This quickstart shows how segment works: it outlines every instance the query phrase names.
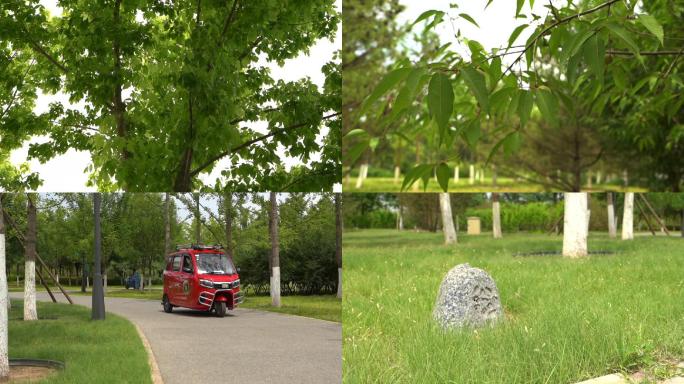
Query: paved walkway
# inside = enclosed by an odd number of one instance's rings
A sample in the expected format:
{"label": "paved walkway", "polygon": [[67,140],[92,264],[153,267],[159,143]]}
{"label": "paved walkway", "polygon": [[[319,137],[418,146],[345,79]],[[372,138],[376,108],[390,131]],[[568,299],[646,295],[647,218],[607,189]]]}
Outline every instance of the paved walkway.
{"label": "paved walkway", "polygon": [[[175,308],[172,314],[164,313],[159,301],[118,298],[106,298],[106,310],[125,317],[138,325],[149,341],[166,384],[207,383],[341,383],[341,364],[342,342],[341,324],[320,320],[248,309],[230,310],[225,318],[218,318],[205,313],[189,311]],[[72,295],[75,304],[90,306],[92,297]],[[37,300],[50,301],[46,293],[38,292]],[[12,298],[23,298],[23,293],[11,293]],[[57,301],[66,301],[62,295]]]}

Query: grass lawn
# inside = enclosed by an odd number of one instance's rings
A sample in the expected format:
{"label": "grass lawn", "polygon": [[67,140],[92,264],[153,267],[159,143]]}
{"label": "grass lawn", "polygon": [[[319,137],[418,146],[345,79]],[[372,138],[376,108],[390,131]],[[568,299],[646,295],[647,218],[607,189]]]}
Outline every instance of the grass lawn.
{"label": "grass lawn", "polygon": [[[482,183],[477,182],[473,185],[469,184],[468,178],[461,178],[459,183],[455,184],[452,179],[449,184],[449,192],[462,192],[478,193],[498,191],[505,192],[520,192],[518,193],[541,192],[545,189],[542,186],[523,181],[516,182],[514,179],[501,177],[497,178],[497,188],[492,187],[492,178],[488,177]],[[356,177],[350,177],[348,182],[343,183],[343,191],[348,192],[400,192],[403,179],[403,175],[400,182],[395,183],[393,178],[383,178],[379,177],[369,178],[365,180],[362,188],[356,188]],[[593,190],[604,191],[625,191],[620,186],[607,184],[596,185],[591,189],[587,189],[587,191]],[[439,185],[434,179],[428,183],[427,192],[441,192]],[[417,182],[418,188],[410,187],[407,192],[415,191],[422,192],[423,190],[422,182]],[[645,192],[645,189],[636,187],[630,187],[629,191],[638,192]]]}
{"label": "grass lawn", "polygon": [[282,307],[276,308],[271,306],[271,300],[270,296],[247,296],[241,307],[302,316],[338,322],[341,322],[342,312],[341,308],[342,300],[333,295],[313,295],[311,296],[282,296],[281,301]]}
{"label": "grass lawn", "polygon": [[[539,234],[505,234],[503,240],[493,240],[490,235],[473,236],[461,235],[457,246],[443,246],[441,233],[398,232],[391,230],[368,230],[344,233],[343,368],[345,383],[570,383],[616,371],[631,371],[648,367],[661,373],[668,370],[655,364],[670,359],[684,360],[684,239],[642,236],[628,242],[613,240],[602,234],[590,234],[589,249],[615,251],[613,255],[599,255],[580,260],[565,259],[559,256],[513,256],[519,252],[562,249],[562,237]],[[432,322],[432,311],[441,280],[450,268],[465,262],[485,270],[496,280],[506,315],[505,323],[493,328],[444,332]]]}
{"label": "grass lawn", "polygon": [[10,358],[26,358],[49,359],[65,362],[65,371],[40,382],[43,383],[151,383],[147,354],[133,325],[128,320],[108,313],[105,321],[90,321],[91,311],[85,307],[74,305],[37,302],[39,321],[23,322],[23,301],[13,299],[9,319],[9,350]]}
{"label": "grass lawn", "polygon": [[[292,296],[282,296],[281,308],[275,308],[271,306],[271,300],[269,296],[255,296],[247,294],[245,300],[240,307],[290,314],[326,320],[340,322],[341,320],[341,300],[332,295]],[[161,301],[162,293],[161,289],[141,292],[136,290],[114,289],[110,288],[107,293],[107,297],[120,297],[140,299],[157,300]],[[83,295],[80,292],[75,294]]]}

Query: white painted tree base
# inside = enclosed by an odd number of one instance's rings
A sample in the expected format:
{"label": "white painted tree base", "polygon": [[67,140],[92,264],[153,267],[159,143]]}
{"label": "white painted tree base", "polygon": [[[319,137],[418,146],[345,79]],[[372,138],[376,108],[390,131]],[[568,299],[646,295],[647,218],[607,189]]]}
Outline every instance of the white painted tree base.
{"label": "white painted tree base", "polygon": [[270,281],[270,293],[272,300],[272,306],[279,307],[281,306],[280,287],[280,267],[272,267],[272,275]]}
{"label": "white painted tree base", "polygon": [[0,233],[0,381],[9,376],[8,347],[8,316],[9,302],[7,281],[6,272],[5,236],[5,235]]}
{"label": "white painted tree base", "polygon": [[452,213],[451,208],[450,199],[450,195],[447,193],[439,193],[439,198],[441,215],[442,219],[442,224],[445,241],[445,244],[453,244],[457,242],[457,238],[454,226]]}
{"label": "white painted tree base", "polygon": [[342,268],[338,268],[338,283],[337,298],[342,298]]}
{"label": "white painted tree base", "polygon": [[565,193],[564,198],[565,202],[564,215],[563,245],[562,256],[574,258],[588,256],[587,244],[589,217],[589,212],[587,208],[587,193],[579,192],[581,193]]}
{"label": "white painted tree base", "polygon": [[25,263],[24,306],[24,320],[27,321],[37,320],[36,297],[35,274],[35,261],[31,261],[27,260]]}
{"label": "white painted tree base", "polygon": [[626,192],[624,199],[623,221],[622,228],[622,240],[629,240],[633,239],[633,215],[634,197],[634,193]]}

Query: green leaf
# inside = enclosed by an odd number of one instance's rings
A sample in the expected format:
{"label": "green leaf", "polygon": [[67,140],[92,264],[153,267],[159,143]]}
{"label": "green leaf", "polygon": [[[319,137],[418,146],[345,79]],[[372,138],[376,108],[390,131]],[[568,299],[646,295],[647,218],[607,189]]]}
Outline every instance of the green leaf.
{"label": "green leaf", "polygon": [[429,176],[432,170],[433,170],[433,166],[429,164],[421,164],[411,169],[407,172],[405,176],[402,184],[401,191],[404,191],[418,180],[422,178],[426,174]]}
{"label": "green leaf", "polygon": [[604,80],[605,58],[605,44],[597,33],[587,40],[584,46],[584,56],[591,70],[598,80],[599,84],[603,85]]}
{"label": "green leaf", "polygon": [[358,136],[361,136],[368,135],[368,134],[365,130],[361,129],[353,129],[344,136],[347,140],[348,139]]}
{"label": "green leaf", "polygon": [[596,33],[593,29],[589,29],[581,32],[577,35],[575,37],[572,41],[570,47],[568,47],[568,53],[567,60],[577,55],[578,53],[583,47],[586,41],[592,37]]}
{"label": "green leaf", "polygon": [[526,124],[529,119],[533,107],[534,101],[533,94],[527,90],[520,90],[519,92],[518,113],[520,121],[521,127],[525,127]]}
{"label": "green leaf", "polygon": [[519,15],[525,2],[525,0],[517,0],[516,11],[515,16],[516,14],[516,18]]}
{"label": "green leaf", "polygon": [[539,89],[536,93],[536,103],[545,119],[551,124],[555,126],[558,124],[558,101],[554,94],[548,89]]}
{"label": "green leaf", "polygon": [[437,167],[436,172],[437,179],[440,186],[444,192],[448,192],[448,186],[450,179],[451,175],[451,171],[449,167],[444,163],[440,163]]}
{"label": "green leaf", "polygon": [[392,107],[392,116],[395,116],[410,106],[415,99],[415,97],[421,77],[426,73],[425,69],[421,68],[415,68],[409,75],[404,86],[401,89]]}
{"label": "green leaf", "polygon": [[605,25],[610,31],[614,35],[622,40],[630,51],[631,51],[637,56],[639,56],[639,49],[635,42],[632,39],[629,34],[625,29],[614,23],[609,23]]}
{"label": "green leaf", "polygon": [[411,24],[411,28],[412,27],[418,23],[429,18],[430,17],[435,16],[435,18],[440,17],[444,15],[444,11],[434,10],[429,10],[424,12]]}
{"label": "green leaf", "polygon": [[481,135],[481,128],[479,119],[475,118],[467,122],[464,127],[463,133],[469,146],[475,147]]}
{"label": "green leaf", "polygon": [[471,67],[465,67],[461,72],[466,83],[475,96],[482,109],[487,112],[489,108],[488,101],[488,93],[485,80],[483,74],[477,70]]}
{"label": "green leaf", "polygon": [[638,16],[638,21],[650,32],[657,37],[662,46],[664,43],[664,33],[662,25],[658,22],[656,18],[650,15],[644,14]]}
{"label": "green leaf", "polygon": [[369,146],[369,140],[365,140],[353,146],[349,151],[345,157],[345,162],[348,162],[348,164],[354,164],[362,154]]}
{"label": "green leaf", "polygon": [[517,131],[515,131],[506,136],[503,141],[504,152],[506,156],[509,156],[515,152],[517,152],[520,147],[520,133]]}
{"label": "green leaf", "polygon": [[465,19],[479,28],[479,26],[477,22],[469,15],[465,13],[460,13],[459,16]]}
{"label": "green leaf", "polygon": [[454,96],[453,88],[451,82],[447,76],[441,73],[435,73],[432,77],[428,87],[428,92],[427,101],[429,110],[431,115],[436,121],[441,131],[447,131],[449,120],[453,112]]}
{"label": "green leaf", "polygon": [[401,68],[389,72],[380,82],[373,91],[366,99],[361,109],[361,113],[365,114],[372,104],[400,82],[407,78],[413,69],[410,68]]}
{"label": "green leaf", "polygon": [[521,32],[529,26],[528,24],[524,24],[515,28],[513,32],[510,36],[508,42],[508,48],[510,48],[521,33]]}

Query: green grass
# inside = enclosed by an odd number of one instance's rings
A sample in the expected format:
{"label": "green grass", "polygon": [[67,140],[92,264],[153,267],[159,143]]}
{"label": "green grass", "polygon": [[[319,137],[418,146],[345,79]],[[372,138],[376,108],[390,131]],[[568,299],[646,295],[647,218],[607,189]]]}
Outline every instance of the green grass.
{"label": "green grass", "polygon": [[[369,230],[344,233],[343,368],[345,383],[570,383],[616,371],[632,371],[671,359],[684,359],[684,239],[642,236],[628,242],[613,240],[602,234],[590,234],[589,250],[609,250],[617,253],[575,260],[554,256],[512,256],[519,252],[562,249],[562,237],[539,234],[504,234],[504,239],[495,241],[490,236],[460,236],[458,246],[443,246],[441,233],[398,232],[391,230]],[[505,323],[493,328],[444,332],[432,321],[432,310],[441,280],[449,269],[465,262],[488,271],[496,281],[506,315]]]}
{"label": "green grass", "polygon": [[[513,179],[500,177],[497,180],[497,188],[492,187],[492,179],[488,177],[482,183],[478,182],[470,186],[468,179],[461,178],[458,184],[454,184],[453,179],[449,182],[449,192],[458,192],[479,193],[496,191],[507,192],[540,192],[544,190],[543,186],[522,181],[517,182]],[[379,177],[367,178],[361,188],[356,188],[356,177],[350,177],[347,182],[342,183],[344,192],[400,192],[402,181],[395,182],[393,178],[385,178]],[[604,191],[625,191],[622,187],[609,184],[602,184],[600,185],[595,185],[589,190]],[[435,180],[430,180],[426,192],[441,192],[439,185]],[[416,188],[412,187],[406,191],[423,192],[422,182],[418,182]],[[645,189],[636,187],[630,187],[629,190],[635,192],[645,192]]]}
{"label": "green grass", "polygon": [[247,296],[241,307],[295,315],[308,317],[337,322],[341,322],[341,307],[342,301],[333,295],[314,295],[310,296],[285,296],[281,297],[281,302],[282,306],[278,308],[271,306],[271,298],[268,296]]}
{"label": "green grass", "polygon": [[41,382],[46,383],[151,383],[147,354],[133,324],[121,317],[108,313],[105,321],[90,321],[91,311],[83,306],[37,302],[39,320],[28,322],[22,320],[23,314],[22,301],[13,299],[9,319],[9,350],[10,358],[29,358],[58,360],[65,363],[65,370]]}
{"label": "green grass", "polygon": [[[341,300],[332,295],[290,296],[283,296],[280,308],[271,307],[271,300],[269,296],[254,296],[247,294],[245,301],[239,307],[283,313],[339,322],[341,321]],[[106,296],[109,297],[120,297],[138,299],[157,300],[161,300],[162,293],[161,289],[141,292],[136,290],[114,289],[109,289]],[[78,295],[83,295],[79,291]]]}

